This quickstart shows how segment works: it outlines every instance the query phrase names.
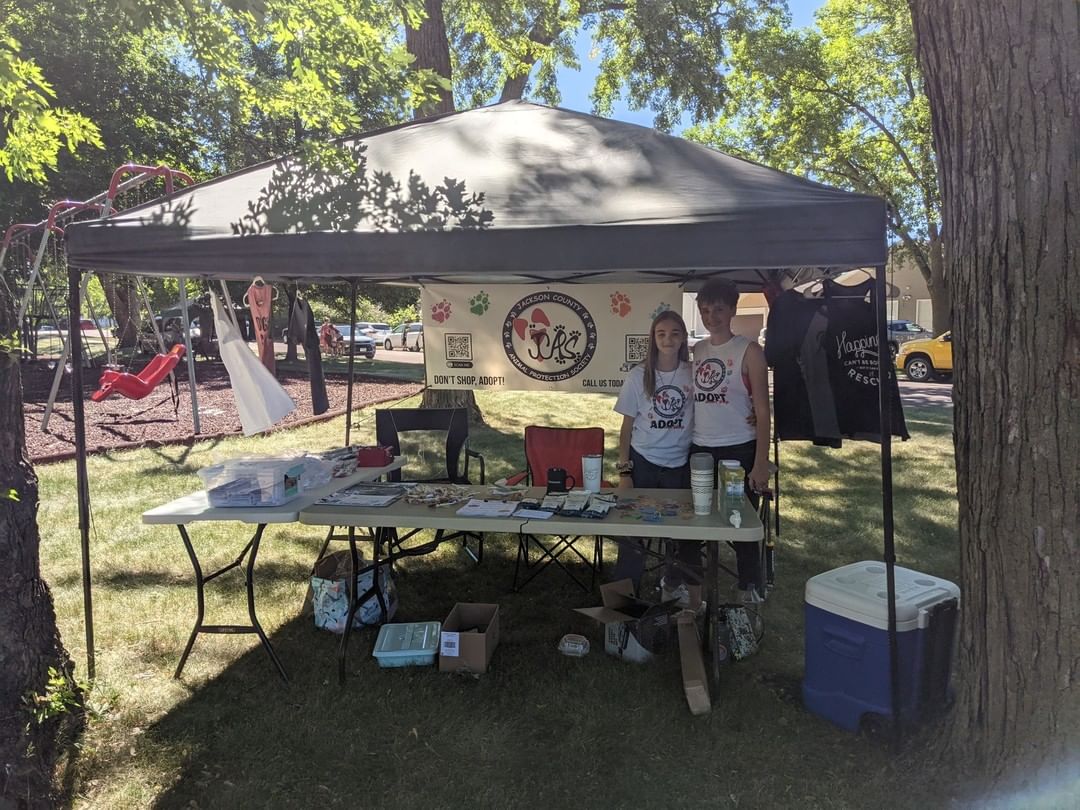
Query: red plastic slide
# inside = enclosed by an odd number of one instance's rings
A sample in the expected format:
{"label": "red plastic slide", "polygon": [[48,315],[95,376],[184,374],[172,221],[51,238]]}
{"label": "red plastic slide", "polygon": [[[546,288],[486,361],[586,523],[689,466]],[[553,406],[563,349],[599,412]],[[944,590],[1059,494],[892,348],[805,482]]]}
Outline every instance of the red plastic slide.
{"label": "red plastic slide", "polygon": [[175,367],[184,354],[185,348],[183,344],[177,344],[166,354],[157,354],[137,375],[109,369],[103,371],[99,384],[99,389],[91,394],[91,401],[100,402],[115,392],[129,399],[141,399],[147,396]]}

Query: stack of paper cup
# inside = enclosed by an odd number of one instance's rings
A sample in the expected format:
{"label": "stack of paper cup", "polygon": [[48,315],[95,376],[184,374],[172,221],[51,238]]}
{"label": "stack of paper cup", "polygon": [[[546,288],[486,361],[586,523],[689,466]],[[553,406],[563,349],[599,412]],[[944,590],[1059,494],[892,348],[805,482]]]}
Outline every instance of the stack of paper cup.
{"label": "stack of paper cup", "polygon": [[582,457],[583,483],[585,489],[590,492],[599,493],[601,489],[601,480],[603,459],[602,455],[586,455]]}
{"label": "stack of paper cup", "polygon": [[707,515],[711,513],[714,494],[715,463],[711,453],[694,453],[690,457],[691,490],[695,515]]}

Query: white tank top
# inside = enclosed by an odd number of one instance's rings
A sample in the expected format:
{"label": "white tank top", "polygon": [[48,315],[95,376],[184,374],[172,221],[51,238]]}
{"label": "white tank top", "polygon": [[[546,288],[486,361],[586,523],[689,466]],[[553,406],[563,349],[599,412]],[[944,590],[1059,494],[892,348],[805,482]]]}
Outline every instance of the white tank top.
{"label": "white tank top", "polygon": [[694,346],[694,415],[693,440],[696,445],[715,447],[742,444],[756,439],[756,429],[747,421],[753,409],[748,382],[742,372],[744,356],[750,340],[742,335],[735,335],[723,345],[712,345],[709,339],[701,341]]}

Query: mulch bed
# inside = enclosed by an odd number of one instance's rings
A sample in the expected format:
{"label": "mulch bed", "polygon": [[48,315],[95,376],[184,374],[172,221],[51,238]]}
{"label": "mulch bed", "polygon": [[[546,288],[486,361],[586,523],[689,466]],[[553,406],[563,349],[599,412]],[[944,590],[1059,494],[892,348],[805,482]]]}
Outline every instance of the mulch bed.
{"label": "mulch bed", "polygon": [[[190,442],[195,439],[186,365],[177,366],[179,389],[179,407],[174,409],[171,386],[165,382],[143,400],[131,400],[115,395],[97,404],[88,397],[97,387],[100,370],[84,368],[83,377],[87,449],[91,453],[116,449]],[[48,433],[42,431],[41,425],[54,373],[49,362],[23,363],[22,371],[26,444],[31,460],[38,463],[71,459],[74,455],[74,425],[69,376],[63,381],[50,420]],[[196,364],[196,386],[200,418],[200,439],[240,434],[241,427],[227,373],[220,361],[201,361]],[[315,419],[331,418],[344,412],[347,395],[347,378],[343,375],[327,375],[326,384],[330,410],[316,418],[312,412],[310,387],[307,375],[278,371],[277,378],[299,407],[277,426],[293,427]],[[357,374],[354,379],[353,408],[404,398],[421,390],[422,384]]]}

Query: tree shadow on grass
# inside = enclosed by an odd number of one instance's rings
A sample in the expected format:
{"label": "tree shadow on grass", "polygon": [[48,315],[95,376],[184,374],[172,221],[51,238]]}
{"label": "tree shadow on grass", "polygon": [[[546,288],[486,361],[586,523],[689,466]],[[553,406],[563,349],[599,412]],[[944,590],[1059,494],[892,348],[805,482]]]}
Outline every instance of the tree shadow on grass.
{"label": "tree shadow on grass", "polygon": [[[668,653],[641,667],[604,655],[598,626],[570,608],[598,603],[598,595],[582,592],[557,570],[548,571],[520,594],[509,593],[517,537],[490,536],[483,565],[475,567],[447,544],[439,556],[408,559],[397,582],[402,605],[395,621],[441,620],[458,601],[498,602],[502,637],[489,672],[475,679],[440,673],[431,668],[380,669],[370,656],[376,633],[367,628],[352,635],[346,684],[338,686],[336,667],[337,637],[314,629],[306,615],[289,619],[272,633],[272,641],[292,680],[284,686],[260,647],[254,646],[209,680],[191,682],[191,694],[145,732],[137,744],[147,760],[168,751],[183,761],[178,777],[156,802],[167,809],[209,804],[232,807],[347,805],[390,807],[428,806],[651,805],[694,802],[705,796],[738,796],[739,803],[763,807],[790,793],[811,804],[862,804],[869,800],[902,807],[891,794],[920,796],[903,758],[890,765],[892,755],[803,712],[794,696],[802,662],[802,582],[821,562],[799,547],[784,551],[782,581],[767,607],[767,636],[759,656],[725,669],[714,712],[701,718],[689,715],[683,698],[677,654]],[[581,632],[593,641],[593,651],[583,659],[565,658],[555,648],[565,632]],[[188,667],[217,638],[200,638]],[[763,768],[762,762],[783,762],[783,769]]]}

